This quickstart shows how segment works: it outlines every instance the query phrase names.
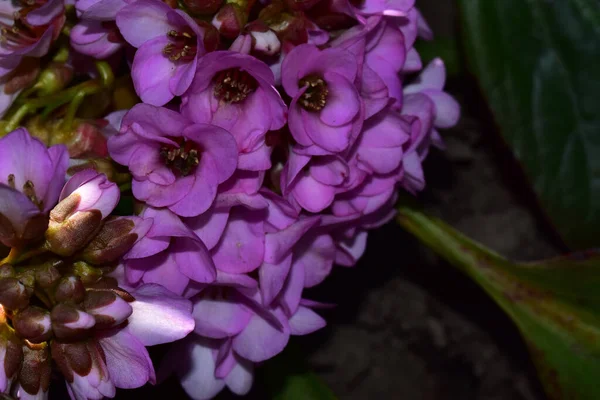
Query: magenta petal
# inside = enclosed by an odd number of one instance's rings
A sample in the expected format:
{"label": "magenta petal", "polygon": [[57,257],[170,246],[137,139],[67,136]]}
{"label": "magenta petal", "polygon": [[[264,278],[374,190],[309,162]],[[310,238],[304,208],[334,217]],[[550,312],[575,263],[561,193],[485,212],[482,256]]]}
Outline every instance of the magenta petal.
{"label": "magenta petal", "polygon": [[449,128],[455,126],[460,117],[460,106],[454,98],[445,92],[434,90],[426,90],[421,93],[425,94],[431,98],[435,106],[435,114],[434,125],[439,128]]}
{"label": "magenta petal", "polygon": [[248,211],[242,210],[234,210],[231,215],[226,229],[219,243],[213,250],[213,257],[215,264],[219,270],[231,273],[245,273],[250,272],[259,267],[263,260],[265,238],[263,228],[263,223],[259,216],[252,216]]}
{"label": "magenta petal", "polygon": [[264,319],[257,315],[253,315],[245,329],[233,339],[233,348],[236,353],[249,360],[256,362],[264,361],[274,356],[283,350],[289,341],[289,326],[286,318],[280,310],[276,310],[274,314],[283,326],[283,331],[279,330]]}
{"label": "magenta petal", "polygon": [[167,38],[167,33],[174,28],[169,22],[168,17],[169,12],[173,10],[163,2],[154,0],[137,0],[132,4],[127,6],[120,10],[116,17],[116,22],[120,32],[127,41],[135,47],[140,47],[149,40],[159,37]]}
{"label": "magenta petal", "polygon": [[132,77],[135,89],[142,101],[151,105],[162,106],[171,100],[174,96],[169,87],[170,81],[176,70],[175,64],[167,57],[162,53],[165,46],[170,43],[166,35],[157,37],[143,44],[136,53],[132,66]]}
{"label": "magenta petal", "polygon": [[104,352],[106,359],[106,365],[112,381],[116,387],[128,389],[137,388],[142,386],[148,382],[154,375],[154,369],[146,349],[127,329],[122,329],[118,328],[111,331],[112,334],[101,338],[99,342]]}
{"label": "magenta petal", "polygon": [[176,295],[162,286],[155,284],[146,284],[130,291],[136,300],[130,304],[134,311],[128,320],[127,329],[146,346],[151,346],[179,340],[189,334],[194,329],[194,321],[191,314],[192,308],[191,302]]}
{"label": "magenta petal", "polygon": [[85,0],[78,0],[75,5],[78,11],[82,12],[81,19],[86,20],[114,21],[119,10],[120,10],[127,5],[127,0],[93,0],[89,1]]}
{"label": "magenta petal", "polygon": [[63,0],[49,0],[39,8],[34,9],[27,14],[25,18],[28,24],[35,26],[41,26],[49,24],[57,16],[64,11],[64,5]]}
{"label": "magenta petal", "polygon": [[313,144],[312,140],[306,131],[306,127],[303,120],[303,114],[305,111],[297,102],[306,89],[304,87],[299,94],[292,99],[290,106],[288,118],[288,126],[293,137],[297,143],[303,146],[309,146]]}
{"label": "magenta petal", "polygon": [[[154,261],[158,264],[153,268],[146,271],[143,278],[145,283],[154,283],[162,285],[169,290],[177,294],[181,295],[189,283],[189,278],[184,275],[180,272],[174,256],[167,251],[166,251],[156,256],[153,256]],[[132,260],[131,262],[143,263],[144,259],[140,259],[138,260]]]}
{"label": "magenta petal", "polygon": [[265,240],[265,261],[271,263],[275,264],[289,252],[292,248],[309,229],[317,224],[320,220],[319,216],[313,216],[311,217],[305,217],[300,219],[289,227],[280,231],[275,233],[267,234]]}
{"label": "magenta petal", "polygon": [[229,216],[229,210],[224,211],[216,210],[214,208],[196,217],[186,218],[185,222],[188,227],[193,230],[195,234],[199,237],[209,250],[215,247],[219,241],[225,229]]}
{"label": "magenta petal", "polygon": [[294,315],[290,318],[289,322],[290,326],[290,331],[292,335],[304,335],[312,333],[326,326],[326,321],[312,310],[306,307],[300,306]]}
{"label": "magenta petal", "polygon": [[317,236],[302,250],[298,256],[298,262],[303,264],[305,273],[304,282],[304,287],[312,287],[318,285],[328,276],[332,269],[335,256],[335,245],[333,240],[329,234],[322,234]]}
{"label": "magenta petal", "polygon": [[184,130],[184,136],[201,145],[203,151],[202,158],[210,157],[215,161],[217,178],[219,183],[221,183],[228,179],[235,171],[237,164],[238,151],[236,142],[232,135],[222,128],[208,124],[196,124],[189,127]]}
{"label": "magenta petal", "polygon": [[285,286],[280,299],[281,304],[288,315],[293,315],[298,309],[303,289],[304,289],[304,279],[305,275],[304,268],[304,264],[295,260],[293,264]]}
{"label": "magenta petal", "polygon": [[193,281],[201,283],[211,283],[215,281],[216,277],[216,272],[214,264],[206,246],[200,241],[196,241],[184,238],[173,239],[169,251],[173,253],[180,271]]}
{"label": "magenta petal", "polygon": [[194,176],[187,176],[176,180],[173,185],[159,185],[152,182],[149,179],[144,181],[133,179],[132,184],[132,191],[136,199],[144,201],[155,207],[163,207],[170,206],[184,198],[189,192],[190,188],[195,182]]}
{"label": "magenta petal", "polygon": [[288,275],[291,266],[292,256],[290,255],[277,264],[270,264],[266,262],[261,265],[259,272],[260,286],[264,306],[269,306],[282,289]]}
{"label": "magenta petal", "polygon": [[195,303],[193,313],[196,323],[194,330],[197,334],[212,338],[224,338],[236,335],[244,329],[250,320],[252,313],[245,306],[227,298],[214,298],[208,295],[204,295]]}
{"label": "magenta petal", "polygon": [[228,388],[234,393],[240,396],[246,395],[251,389],[253,381],[253,374],[254,364],[246,360],[233,356],[238,360],[234,367],[225,379]]}
{"label": "magenta petal", "polygon": [[190,86],[194,77],[196,71],[197,63],[197,58],[194,58],[194,60],[179,66],[170,81],[169,84],[170,91],[177,96],[181,96]]}
{"label": "magenta petal", "polygon": [[444,86],[446,78],[446,71],[444,63],[439,57],[430,62],[420,74],[416,80],[416,81],[409,85],[405,89],[405,93],[409,94],[412,93],[416,93],[428,89],[442,90]]}
{"label": "magenta petal", "polygon": [[332,72],[326,72],[324,77],[328,85],[329,91],[327,98],[327,104],[320,113],[320,118],[322,122],[331,126],[338,126],[350,123],[360,110],[360,97],[358,92],[353,83],[342,76]]}
{"label": "magenta petal", "polygon": [[349,145],[352,131],[352,125],[350,123],[336,127],[325,124],[321,121],[318,114],[302,109],[301,112],[304,127],[308,135],[315,144],[332,153],[338,153],[346,150]]}
{"label": "magenta petal", "polygon": [[196,336],[185,341],[176,354],[170,355],[169,359],[165,361],[176,366],[182,387],[189,396],[196,400],[206,400],[211,399],[219,393],[225,386],[225,381],[215,378],[215,358],[213,354],[213,346],[209,346],[213,341]]}
{"label": "magenta petal", "polygon": [[322,184],[309,176],[300,176],[296,182],[292,190],[292,193],[294,197],[302,207],[308,211],[317,213],[320,212],[326,208],[332,203],[335,196],[335,189],[331,186]]}

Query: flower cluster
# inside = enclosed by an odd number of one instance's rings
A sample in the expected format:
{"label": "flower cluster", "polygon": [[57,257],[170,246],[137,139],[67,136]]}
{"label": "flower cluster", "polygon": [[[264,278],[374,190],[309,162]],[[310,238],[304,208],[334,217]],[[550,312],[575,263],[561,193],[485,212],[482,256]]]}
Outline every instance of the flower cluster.
{"label": "flower cluster", "polygon": [[[131,388],[155,379],[145,346],[177,340],[163,360],[159,375],[177,374],[185,391],[194,399],[210,399],[226,387],[240,395],[250,391],[254,366],[282,352],[292,335],[307,335],[326,325],[318,310],[328,305],[303,298],[304,290],[321,284],[335,265],[354,266],[365,250],[368,231],[391,220],[399,188],[414,194],[425,187],[422,163],[431,146],[444,146],[437,130],[453,126],[459,118],[459,104],[443,90],[447,74],[440,58],[424,66],[414,46],[418,36],[427,39],[433,34],[411,0],[310,0],[306,1],[202,0],[34,0],[15,15],[14,27],[1,30],[7,39],[0,44],[0,72],[10,78],[1,97],[9,128],[15,128],[33,109],[43,111],[25,124],[48,144],[67,143],[73,175],[63,188],[67,157],[64,147],[45,147],[20,130],[4,138],[24,142],[0,144],[0,204],[0,242],[11,248],[2,271],[7,295],[0,294],[3,309],[0,356],[24,367],[33,350],[53,359],[67,379],[73,399],[112,397],[115,386]],[[3,391],[37,393],[49,385],[25,386],[16,367],[6,368]],[[40,72],[28,67],[28,80],[8,73],[45,55],[52,46],[58,49],[52,63]],[[137,98],[127,103],[118,99],[113,73],[129,80]],[[123,217],[111,216],[122,191],[136,203]],[[13,148],[36,148],[46,164],[34,166]],[[74,69],[83,82],[71,88],[64,68]],[[74,365],[84,352],[90,368]],[[134,371],[118,372],[129,357]],[[63,297],[61,285],[67,285],[70,294]],[[19,86],[9,97],[8,85]],[[54,122],[43,121],[55,112]],[[94,105],[85,109],[84,98]],[[84,115],[106,116],[95,120]],[[69,36],[67,46],[61,32]]]}
{"label": "flower cluster", "polygon": [[176,340],[186,336],[194,327],[191,303],[156,284],[142,285],[132,289],[124,287],[110,274],[115,268],[114,263],[137,243],[151,227],[151,221],[140,222],[134,217],[109,217],[119,199],[119,188],[91,168],[75,174],[65,183],[68,155],[64,145],[48,147],[21,128],[0,139],[0,242],[11,250],[0,263],[0,393],[11,393],[16,399],[42,399],[48,396],[53,360],[67,383],[68,392],[73,399],[98,399],[115,396],[115,387],[134,388],[156,380],[154,369],[145,347]]}

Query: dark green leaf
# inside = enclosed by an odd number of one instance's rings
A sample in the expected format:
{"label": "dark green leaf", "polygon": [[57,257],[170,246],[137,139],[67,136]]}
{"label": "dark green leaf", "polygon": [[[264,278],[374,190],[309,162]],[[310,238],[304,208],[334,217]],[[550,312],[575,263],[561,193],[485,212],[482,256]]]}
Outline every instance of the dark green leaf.
{"label": "dark green leaf", "polygon": [[472,71],[477,77],[503,135],[522,164],[546,212],[568,244],[577,248],[592,247],[600,243],[600,0],[460,0],[467,57]]}
{"label": "dark green leaf", "polygon": [[273,359],[266,362],[264,368],[266,383],[270,390],[272,400],[337,400],[332,391],[312,372],[307,367],[301,352],[293,343],[287,346],[285,351]]}
{"label": "dark green leaf", "polygon": [[399,210],[398,222],[444,258],[459,268],[477,282],[504,310],[513,319],[527,343],[545,389],[551,399],[595,400],[600,399],[600,313],[600,253],[594,252],[581,253],[536,263],[513,263],[467,238],[442,222],[405,206]]}

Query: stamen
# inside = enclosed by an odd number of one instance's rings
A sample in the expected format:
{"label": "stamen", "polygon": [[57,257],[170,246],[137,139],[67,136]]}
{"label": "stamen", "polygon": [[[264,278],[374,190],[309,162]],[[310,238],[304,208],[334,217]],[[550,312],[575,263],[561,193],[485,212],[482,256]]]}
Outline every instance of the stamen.
{"label": "stamen", "polygon": [[29,180],[28,179],[23,186],[23,193],[41,210],[43,207],[42,201],[39,200],[35,192],[35,188],[33,182]]}
{"label": "stamen", "polygon": [[200,154],[193,142],[180,139],[175,141],[179,142],[179,147],[165,146],[161,147],[159,154],[160,158],[164,161],[165,165],[171,168],[172,171],[181,176],[188,176],[199,163],[200,159]]}
{"label": "stamen", "polygon": [[247,98],[248,95],[256,90],[258,84],[255,78],[247,72],[236,68],[220,71],[214,78],[214,95],[217,99],[232,103],[240,102]]}
{"label": "stamen", "polygon": [[182,32],[172,30],[167,33],[167,37],[173,42],[166,45],[163,49],[163,54],[168,57],[172,61],[182,61],[187,62],[193,60],[197,53],[197,48],[196,35],[192,33],[184,31]]}
{"label": "stamen", "polygon": [[314,75],[308,75],[300,80],[298,83],[299,87],[307,87],[306,91],[302,95],[299,100],[299,102],[307,111],[319,111],[325,107],[329,93],[327,84],[320,76]]}
{"label": "stamen", "polygon": [[15,178],[14,174],[9,174],[8,177],[8,185],[13,189],[15,189],[16,188],[15,183]]}

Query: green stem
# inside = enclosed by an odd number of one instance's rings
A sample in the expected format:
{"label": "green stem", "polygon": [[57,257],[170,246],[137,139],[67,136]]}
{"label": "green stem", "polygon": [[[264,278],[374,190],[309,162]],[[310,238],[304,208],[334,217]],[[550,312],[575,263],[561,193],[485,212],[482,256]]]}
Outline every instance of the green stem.
{"label": "green stem", "polygon": [[18,128],[21,122],[26,115],[35,110],[35,107],[33,107],[28,103],[27,103],[20,106],[16,111],[9,119],[6,124],[3,128],[3,133],[7,133],[12,131]]}

